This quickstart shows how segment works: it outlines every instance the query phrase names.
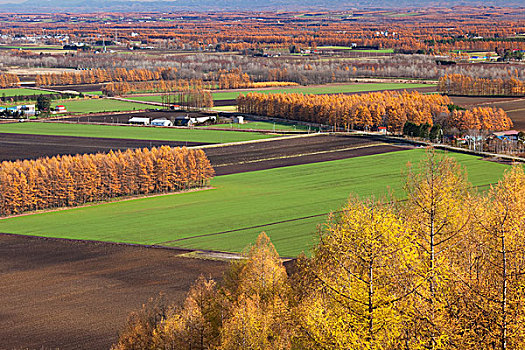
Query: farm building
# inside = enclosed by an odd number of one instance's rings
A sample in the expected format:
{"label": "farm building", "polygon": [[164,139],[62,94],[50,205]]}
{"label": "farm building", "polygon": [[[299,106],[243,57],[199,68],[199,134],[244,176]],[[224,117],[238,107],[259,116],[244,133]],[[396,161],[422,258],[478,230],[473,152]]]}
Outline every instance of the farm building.
{"label": "farm building", "polygon": [[150,123],[150,118],[144,117],[133,117],[127,121],[129,122],[127,123],[134,125],[149,125]]}
{"label": "farm building", "polygon": [[239,124],[244,124],[244,117],[242,116],[234,116],[233,118],[233,122]]}
{"label": "farm building", "polygon": [[36,107],[33,103],[32,105],[22,105],[10,107],[4,107],[0,108],[0,113],[3,114],[13,116],[15,115],[20,116],[24,116],[28,117],[37,115],[36,114]]}
{"label": "farm building", "polygon": [[54,112],[57,113],[66,113],[67,111],[66,107],[63,105],[57,105],[55,108]]}
{"label": "farm building", "polygon": [[215,116],[202,116],[198,117],[180,116],[175,118],[175,125],[180,126],[191,126],[203,124],[209,121],[213,121],[213,122],[217,121]]}
{"label": "farm building", "polygon": [[155,119],[151,121],[151,125],[156,126],[173,126],[173,124],[170,120],[163,118],[165,119],[161,118],[159,119]]}

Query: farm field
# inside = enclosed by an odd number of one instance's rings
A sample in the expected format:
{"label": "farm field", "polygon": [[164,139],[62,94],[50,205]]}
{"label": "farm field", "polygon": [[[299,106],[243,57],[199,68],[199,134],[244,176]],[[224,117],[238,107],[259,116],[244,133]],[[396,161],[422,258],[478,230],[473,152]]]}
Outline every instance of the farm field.
{"label": "farm field", "polygon": [[[246,89],[234,91],[216,92],[212,93],[214,100],[218,101],[223,100],[235,100],[240,93],[256,92],[265,93],[293,93],[316,94],[329,94],[344,93],[365,92],[387,90],[397,90],[419,88],[434,86],[427,84],[416,84],[394,83],[363,83],[361,84],[334,84],[326,85],[306,86],[278,88],[252,89]],[[136,96],[131,95],[129,98],[134,100],[141,101],[162,102],[162,95]]]}
{"label": "farm field", "polygon": [[49,157],[57,155],[70,155],[91,153],[108,152],[111,150],[125,150],[131,148],[146,148],[155,147],[166,145],[173,147],[182,146],[196,146],[206,144],[198,142],[177,141],[140,140],[126,139],[104,138],[74,137],[62,136],[37,135],[0,133],[0,161],[14,161],[20,159],[35,159],[43,157]]}
{"label": "farm field", "polygon": [[[318,163],[221,176],[216,177],[210,185],[215,189],[118,202],[5,219],[0,221],[0,232],[39,236],[146,244],[227,251],[241,251],[262,231],[267,231],[281,256],[295,256],[312,245],[317,225],[326,221],[326,214],[340,208],[351,193],[364,197],[385,195],[390,187],[400,198],[404,177],[403,173],[407,162],[417,163],[425,154],[423,148],[396,152]],[[506,167],[500,164],[482,161],[477,157],[459,154],[452,154],[468,170],[470,181],[475,185],[486,185],[497,181]]]}
{"label": "farm field", "polygon": [[233,129],[264,130],[287,131],[292,131],[301,130],[305,131],[309,130],[308,126],[302,125],[291,124],[281,123],[263,122],[259,121],[255,122],[249,121],[242,124],[227,123],[225,124],[218,124],[200,127],[198,128],[206,128]]}
{"label": "farm field", "polygon": [[18,123],[0,124],[0,133],[44,135],[79,137],[106,138],[148,140],[177,141],[183,141],[205,143],[223,143],[243,141],[275,137],[275,135],[256,133],[199,129],[164,128],[133,126],[123,126],[82,124],[27,122],[25,123]]}
{"label": "farm field", "polygon": [[161,293],[171,302],[182,302],[188,289],[201,274],[219,280],[228,266],[228,262],[183,258],[184,251],[73,241],[53,240],[0,234],[0,270],[2,274],[0,301],[2,305],[2,326],[0,330],[1,349],[109,349],[114,342],[129,313],[138,309],[151,298],[155,298]]}
{"label": "farm field", "polygon": [[4,96],[8,97],[13,96],[24,96],[41,95],[39,94],[46,95],[53,94],[52,92],[39,90],[35,89],[21,88],[6,88],[4,89],[0,89],[0,96]]}
{"label": "farm field", "polygon": [[145,104],[122,101],[107,99],[77,99],[75,100],[63,100],[53,101],[52,105],[53,109],[57,105],[64,105],[69,113],[92,113],[116,111],[124,111],[139,110],[151,108],[151,106]]}
{"label": "farm field", "polygon": [[432,86],[428,84],[416,84],[394,83],[365,83],[361,84],[343,84],[319,86],[294,87],[284,88],[259,90],[255,89],[251,90],[227,92],[217,92],[213,93],[214,100],[226,100],[235,99],[240,93],[257,92],[269,94],[270,93],[293,93],[316,94],[326,94],[349,93],[368,92],[390,90],[398,90],[420,88]]}

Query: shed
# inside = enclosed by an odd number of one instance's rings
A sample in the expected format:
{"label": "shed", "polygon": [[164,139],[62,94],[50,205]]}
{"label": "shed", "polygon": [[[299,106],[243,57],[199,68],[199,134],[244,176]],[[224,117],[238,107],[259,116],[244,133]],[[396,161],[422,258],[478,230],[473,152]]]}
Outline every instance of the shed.
{"label": "shed", "polygon": [[233,122],[239,124],[244,124],[244,117],[242,116],[234,116],[233,118]]}
{"label": "shed", "polygon": [[132,118],[128,120],[129,125],[130,124],[137,125],[149,125],[150,123],[150,118],[144,117],[132,117]]}
{"label": "shed", "polygon": [[158,118],[160,119],[155,119],[151,121],[151,125],[158,126],[173,126],[173,124],[170,120],[164,119]]}

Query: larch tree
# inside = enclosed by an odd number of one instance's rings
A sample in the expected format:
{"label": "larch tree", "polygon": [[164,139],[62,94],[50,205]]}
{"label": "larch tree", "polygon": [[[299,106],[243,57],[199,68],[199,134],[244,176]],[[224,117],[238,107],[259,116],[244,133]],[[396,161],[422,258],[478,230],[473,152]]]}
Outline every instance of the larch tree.
{"label": "larch tree", "polygon": [[306,268],[306,280],[310,282],[305,287],[309,290],[298,302],[295,319],[298,324],[300,335],[299,339],[300,347],[318,349],[385,349],[400,348],[407,340],[403,329],[409,315],[406,310],[411,308],[410,297],[418,288],[413,277],[416,264],[417,252],[413,244],[412,233],[401,217],[395,214],[393,205],[379,202],[363,202],[352,197],[337,219],[333,218],[321,235],[313,256]]}
{"label": "larch tree", "polygon": [[464,239],[465,231],[469,226],[472,219],[472,213],[469,209],[470,198],[469,187],[465,173],[453,159],[439,154],[431,148],[417,170],[409,169],[405,188],[407,195],[407,200],[403,204],[403,210],[407,223],[414,232],[419,254],[418,283],[424,284],[414,295],[415,305],[413,319],[413,338],[418,340],[422,346],[431,349],[443,349],[448,348],[447,341],[451,334],[455,332],[446,315],[448,304],[448,289],[453,280],[455,250],[460,242]]}

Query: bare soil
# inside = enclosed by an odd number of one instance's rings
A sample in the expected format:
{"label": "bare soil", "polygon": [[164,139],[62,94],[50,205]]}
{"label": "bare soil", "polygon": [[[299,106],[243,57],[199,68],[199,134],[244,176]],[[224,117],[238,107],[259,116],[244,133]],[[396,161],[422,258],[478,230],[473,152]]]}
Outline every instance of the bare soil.
{"label": "bare soil", "polygon": [[117,339],[118,333],[125,323],[129,313],[138,309],[151,298],[163,293],[167,301],[178,303],[182,301],[188,289],[201,274],[220,280],[228,262],[185,258],[178,256],[188,251],[160,249],[92,242],[45,239],[10,235],[0,235],[0,302],[1,307],[0,349],[42,349],[108,349]]}
{"label": "bare soil", "polygon": [[237,145],[209,148],[204,149],[218,176],[223,175],[297,165],[363,156],[409,149],[409,147],[404,145],[386,144],[371,137],[320,134],[313,136]]}
{"label": "bare soil", "polygon": [[8,160],[27,159],[36,159],[42,157],[60,155],[70,155],[88,153],[108,152],[111,150],[125,150],[131,148],[148,148],[168,145],[173,147],[182,146],[192,146],[203,145],[204,143],[177,141],[169,141],[122,139],[104,138],[76,137],[38,135],[14,134],[0,133],[0,161]]}

